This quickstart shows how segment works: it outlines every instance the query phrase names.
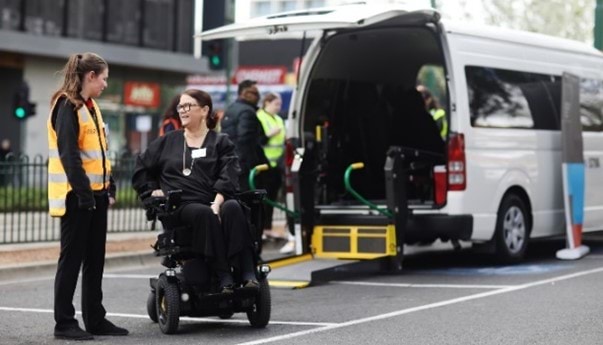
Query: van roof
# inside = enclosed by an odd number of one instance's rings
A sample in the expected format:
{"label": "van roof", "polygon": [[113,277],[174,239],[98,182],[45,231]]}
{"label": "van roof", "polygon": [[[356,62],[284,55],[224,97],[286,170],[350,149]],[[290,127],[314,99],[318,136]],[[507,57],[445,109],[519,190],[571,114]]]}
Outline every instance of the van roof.
{"label": "van roof", "polygon": [[603,53],[595,48],[585,43],[573,40],[548,35],[539,33],[525,31],[493,26],[476,24],[442,19],[442,23],[446,32],[450,34],[464,35],[497,40],[527,45],[567,51],[603,57]]}
{"label": "van roof", "polygon": [[[323,30],[336,29],[350,29],[364,27],[386,21],[396,17],[411,16],[434,22],[440,20],[440,15],[435,9],[406,5],[408,4],[369,5],[365,3],[352,4],[285,12],[255,18],[242,22],[231,24],[196,34],[194,38],[206,40],[225,38],[250,39],[277,39],[299,37],[300,32],[305,32],[307,36],[315,36]],[[473,36],[553,49],[564,50],[596,56],[603,56],[601,52],[585,43],[542,34],[485,25],[471,24],[464,22],[445,20],[441,20],[446,32],[452,34]]]}

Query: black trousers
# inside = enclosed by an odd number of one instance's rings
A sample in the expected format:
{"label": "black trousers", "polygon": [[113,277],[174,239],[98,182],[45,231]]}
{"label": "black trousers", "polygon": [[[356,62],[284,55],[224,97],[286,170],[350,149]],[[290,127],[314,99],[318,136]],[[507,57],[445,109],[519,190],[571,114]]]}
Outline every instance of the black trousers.
{"label": "black trousers", "polygon": [[81,298],[83,319],[86,329],[89,329],[104,319],[106,312],[102,304],[102,279],[104,268],[106,236],[107,230],[108,194],[95,194],[96,210],[79,210],[78,205],[78,198],[73,192],[67,194],[66,205],[66,214],[61,217],[61,247],[54,287],[54,315],[57,329],[63,329],[77,324],[73,303],[73,299],[80,269],[82,267],[82,293]]}
{"label": "black trousers", "polygon": [[[203,255],[218,275],[225,272],[230,272],[230,265],[241,266],[243,271],[249,270],[249,261],[252,254],[252,241],[246,218],[242,207],[237,200],[230,199],[224,202],[221,207],[219,218],[214,214],[209,206],[199,203],[191,203],[181,206],[177,215],[179,222],[190,226],[190,242],[194,251]],[[240,260],[244,260],[244,264],[240,264]]]}
{"label": "black trousers", "polygon": [[[283,178],[283,173],[281,169],[277,167],[275,167],[261,173],[257,176],[257,189],[265,189],[267,193],[266,196],[269,199],[273,201],[277,201]],[[273,215],[273,207],[267,203],[263,203],[263,229],[267,230],[272,229]]]}

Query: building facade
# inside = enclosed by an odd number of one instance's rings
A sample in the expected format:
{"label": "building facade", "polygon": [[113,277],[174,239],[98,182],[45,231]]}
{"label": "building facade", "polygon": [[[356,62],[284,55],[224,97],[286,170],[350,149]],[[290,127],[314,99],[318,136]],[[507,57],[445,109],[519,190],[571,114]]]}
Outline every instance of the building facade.
{"label": "building facade", "polygon": [[[110,133],[110,150],[120,154],[124,151],[135,153],[143,149],[147,142],[156,136],[160,116],[171,99],[185,87],[187,75],[207,72],[207,60],[193,58],[193,37],[195,25],[195,12],[202,11],[203,1],[184,0],[0,0],[0,100],[0,116],[2,120],[0,139],[9,138],[14,151],[32,156],[38,155],[47,156],[46,123],[50,109],[50,97],[58,87],[62,76],[58,73],[72,53],[94,52],[104,57],[109,64],[109,86],[98,100]],[[30,101],[37,104],[36,115],[19,121],[13,114],[13,101],[15,92],[24,81],[28,84]]]}

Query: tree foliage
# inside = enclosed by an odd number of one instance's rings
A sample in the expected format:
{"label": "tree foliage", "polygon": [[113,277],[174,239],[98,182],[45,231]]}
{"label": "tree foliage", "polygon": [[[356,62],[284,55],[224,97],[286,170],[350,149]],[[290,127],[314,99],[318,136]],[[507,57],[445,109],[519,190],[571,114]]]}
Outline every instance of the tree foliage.
{"label": "tree foliage", "polygon": [[[457,19],[480,22],[491,25],[541,33],[576,40],[591,44],[593,39],[595,0],[483,0],[478,3],[484,11],[476,11],[476,1],[468,0],[458,0],[456,5],[463,10]],[[439,5],[442,1],[437,4],[442,10],[445,17],[448,4]]]}

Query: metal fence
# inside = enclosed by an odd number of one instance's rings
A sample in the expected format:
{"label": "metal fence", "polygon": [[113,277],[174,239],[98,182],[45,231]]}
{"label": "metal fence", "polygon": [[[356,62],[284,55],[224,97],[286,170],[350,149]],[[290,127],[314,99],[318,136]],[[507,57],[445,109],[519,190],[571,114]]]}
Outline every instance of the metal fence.
{"label": "metal fence", "polygon": [[[36,156],[32,159],[25,155],[17,156],[10,154],[4,160],[0,160],[0,244],[53,241],[60,240],[60,218],[49,217],[47,202],[47,158]],[[134,157],[111,155],[113,177],[117,186],[117,193],[116,204],[111,207],[108,213],[108,232],[125,232],[150,231],[151,225],[146,219],[145,213],[131,185],[131,179],[134,168],[135,161]],[[283,223],[286,217],[282,211],[274,209],[273,221]]]}
{"label": "metal fence", "polygon": [[[60,219],[49,216],[47,202],[47,159],[41,156],[36,156],[32,159],[25,155],[17,156],[9,154],[5,160],[0,160],[0,227],[0,244],[51,241],[57,241],[60,236]],[[113,167],[113,175],[117,188],[117,202],[108,212],[108,232],[123,232],[146,231],[150,230],[150,225],[147,221],[143,210],[131,185],[131,178],[134,167],[134,159],[130,157],[116,157],[112,155],[111,159]]]}

